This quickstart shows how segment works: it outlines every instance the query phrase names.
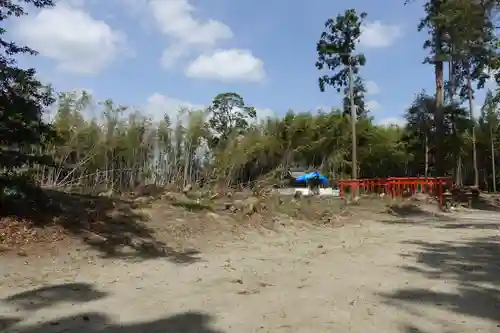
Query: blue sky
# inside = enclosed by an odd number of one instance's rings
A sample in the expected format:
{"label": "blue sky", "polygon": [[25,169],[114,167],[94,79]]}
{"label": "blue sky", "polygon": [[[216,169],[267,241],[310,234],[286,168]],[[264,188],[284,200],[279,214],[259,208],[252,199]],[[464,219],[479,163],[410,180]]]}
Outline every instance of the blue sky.
{"label": "blue sky", "polygon": [[[431,66],[421,64],[426,54],[421,48],[426,35],[415,30],[422,13],[422,0],[406,6],[403,0],[362,0],[338,1],[316,0],[305,1],[291,0],[254,1],[212,0],[60,0],[55,8],[34,12],[9,26],[9,32],[18,40],[25,42],[40,52],[38,57],[22,59],[22,64],[36,67],[44,81],[52,82],[58,91],[89,89],[97,99],[111,98],[118,104],[139,106],[156,119],[164,113],[174,114],[180,106],[193,107],[209,104],[216,94],[228,91],[237,92],[243,96],[247,104],[257,107],[260,116],[284,114],[287,110],[306,111],[324,107],[339,107],[341,96],[335,90],[319,91],[317,79],[320,74],[314,66],[316,58],[315,45],[323,29],[325,20],[351,8],[369,13],[358,50],[367,56],[367,64],[360,73],[368,83],[370,93],[367,97],[374,116],[379,123],[396,122],[419,90],[433,91],[433,71]],[[476,104],[481,104],[484,94],[478,93]]]}

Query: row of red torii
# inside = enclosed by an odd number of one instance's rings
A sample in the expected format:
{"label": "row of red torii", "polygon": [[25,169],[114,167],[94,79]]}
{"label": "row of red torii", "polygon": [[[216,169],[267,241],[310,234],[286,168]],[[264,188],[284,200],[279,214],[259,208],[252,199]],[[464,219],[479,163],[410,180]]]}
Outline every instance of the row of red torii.
{"label": "row of red torii", "polygon": [[346,179],[337,181],[341,198],[345,198],[347,190],[349,191],[353,200],[359,191],[365,194],[383,194],[389,196],[393,199],[398,198],[405,199],[403,198],[418,193],[427,193],[438,197],[438,202],[441,207],[444,203],[444,194],[446,189],[451,189],[453,185],[452,177],[391,177],[389,178],[359,179]]}

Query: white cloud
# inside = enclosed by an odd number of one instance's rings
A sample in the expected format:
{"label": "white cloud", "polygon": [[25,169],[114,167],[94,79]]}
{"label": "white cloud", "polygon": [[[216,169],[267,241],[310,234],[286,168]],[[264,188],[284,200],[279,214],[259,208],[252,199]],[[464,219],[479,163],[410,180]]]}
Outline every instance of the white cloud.
{"label": "white cloud", "polygon": [[367,48],[385,48],[391,46],[402,34],[401,28],[397,25],[385,25],[379,21],[375,21],[370,23],[365,23],[362,27],[362,33],[360,39],[360,45]]}
{"label": "white cloud", "polygon": [[216,20],[212,20],[202,21],[194,17],[195,8],[189,4],[187,0],[151,0],[149,4],[152,10],[157,23],[162,33],[174,38],[179,39],[182,43],[214,46],[220,40],[232,38],[233,34],[230,28],[225,24]]}
{"label": "white cloud", "polygon": [[388,118],[384,118],[378,121],[376,121],[376,124],[384,126],[403,126],[407,123],[406,122],[403,118],[397,117],[386,117]]}
{"label": "white cloud", "polygon": [[103,21],[95,20],[87,13],[81,9],[63,3],[53,8],[43,9],[35,15],[24,17],[18,21],[15,32],[24,42],[32,47],[44,56],[57,61],[59,69],[63,71],[84,74],[94,74],[99,72],[109,65],[124,51],[125,41],[125,35],[111,27]]}
{"label": "white cloud", "polygon": [[489,68],[487,68],[483,70],[483,73],[489,75],[489,77],[486,81],[485,83],[485,87],[488,89],[494,89],[496,86],[495,76],[498,72],[498,70],[496,70]]}
{"label": "white cloud", "polygon": [[[209,106],[176,99],[159,93],[153,93],[147,100],[144,112],[155,121],[163,120],[164,115],[168,115],[173,123],[179,120],[183,122],[187,121],[187,114],[181,114],[181,109],[194,110],[204,109]],[[260,108],[256,108],[257,117],[255,121],[257,123],[264,120],[277,117],[277,115],[271,108]]]}
{"label": "white cloud", "polygon": [[380,94],[380,89],[376,82],[372,81],[365,81],[365,86],[367,91],[367,95],[375,95]]}
{"label": "white cloud", "polygon": [[269,108],[256,108],[257,117],[256,120],[258,122],[266,120],[269,118],[275,118],[277,117],[277,113],[273,110]]}
{"label": "white cloud", "polygon": [[266,77],[263,61],[253,56],[251,52],[247,50],[232,49],[230,50],[218,50],[208,54],[202,54],[190,64],[186,70],[186,75],[191,77],[218,80],[228,82],[240,81],[255,82],[261,81]]}
{"label": "white cloud", "polygon": [[188,50],[192,48],[199,49],[211,48],[216,46],[219,41],[226,40],[233,37],[233,33],[229,26],[217,20],[212,19],[202,20],[195,16],[195,8],[186,0],[151,0],[148,4],[158,27],[163,34],[171,39],[171,46],[164,51],[162,63],[168,67],[173,65],[175,61],[185,55]]}
{"label": "white cloud", "polygon": [[381,109],[381,107],[380,103],[375,100],[370,100],[366,102],[366,106],[368,110],[373,111],[371,112],[377,111]]}
{"label": "white cloud", "polygon": [[60,0],[55,3],[58,5],[64,4],[77,7],[83,7],[85,4],[86,0]]}
{"label": "white cloud", "polygon": [[[228,82],[241,81],[257,82],[262,80],[265,76],[263,61],[254,57],[250,51],[235,49],[220,50],[220,43],[234,38],[233,32],[227,24],[215,19],[201,19],[197,13],[196,8],[187,0],[127,0],[129,4],[135,4],[136,8],[140,4],[147,5],[161,33],[169,39],[169,46],[163,51],[161,62],[164,67],[169,69],[177,65],[178,61],[189,56],[198,57],[189,64],[185,71],[186,75],[193,78],[211,79]],[[219,50],[215,50],[216,46]]]}
{"label": "white cloud", "polygon": [[[478,118],[482,115],[481,114],[482,105],[476,104],[477,105],[473,105],[473,117],[477,119]],[[466,105],[465,108],[468,112],[469,108],[468,105]]]}
{"label": "white cloud", "polygon": [[180,117],[182,122],[182,116],[179,112],[183,109],[201,109],[205,107],[203,105],[197,104],[190,102],[177,99],[157,93],[153,93],[147,100],[145,111],[148,116],[152,117],[153,120],[159,120],[163,119],[165,115],[168,115],[173,122],[177,121],[178,117]]}
{"label": "white cloud", "polygon": [[174,67],[179,59],[184,56],[187,56],[189,53],[189,49],[184,45],[180,44],[176,44],[166,49],[165,49],[162,54],[161,59],[161,63],[165,69],[169,69]]}

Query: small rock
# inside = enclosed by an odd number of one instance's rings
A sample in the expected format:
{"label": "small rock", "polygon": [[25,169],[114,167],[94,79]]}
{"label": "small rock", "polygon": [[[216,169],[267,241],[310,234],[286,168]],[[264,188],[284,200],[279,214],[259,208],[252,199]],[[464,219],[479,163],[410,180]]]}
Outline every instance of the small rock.
{"label": "small rock", "polygon": [[113,190],[112,189],[108,190],[109,191],[99,193],[98,196],[103,197],[112,197],[113,195]]}
{"label": "small rock", "polygon": [[247,290],[242,290],[238,292],[237,293],[237,294],[242,295],[252,295],[259,294],[260,292],[260,290],[256,289],[252,290],[249,291]]}
{"label": "small rock", "polygon": [[212,212],[210,212],[206,214],[206,216],[215,220],[218,220],[220,217],[220,215]]}
{"label": "small rock", "polygon": [[191,184],[187,184],[183,189],[182,193],[183,192],[185,194],[191,191],[192,190],[192,186]]}
{"label": "small rock", "polygon": [[151,201],[151,198],[149,197],[140,196],[142,197],[137,197],[134,201],[140,204],[145,204]]}

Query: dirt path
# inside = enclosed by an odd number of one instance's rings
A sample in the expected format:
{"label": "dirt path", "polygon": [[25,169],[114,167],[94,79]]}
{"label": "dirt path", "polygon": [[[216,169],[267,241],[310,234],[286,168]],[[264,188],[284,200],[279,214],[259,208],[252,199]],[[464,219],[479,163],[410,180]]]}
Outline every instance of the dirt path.
{"label": "dirt path", "polygon": [[397,222],[372,222],[335,229],[318,229],[314,231],[289,231],[266,237],[255,236],[246,241],[200,255],[200,262],[179,265],[163,259],[135,262],[100,260],[66,262],[62,259],[44,267],[43,272],[36,272],[40,267],[29,265],[16,269],[0,260],[0,276],[11,274],[0,282],[0,326],[7,327],[6,332],[39,333],[62,332],[112,333],[116,332],[133,333],[291,332],[295,333],[328,332],[402,332],[409,333],[500,332],[500,213],[463,213],[460,218],[438,221],[433,218]]}

